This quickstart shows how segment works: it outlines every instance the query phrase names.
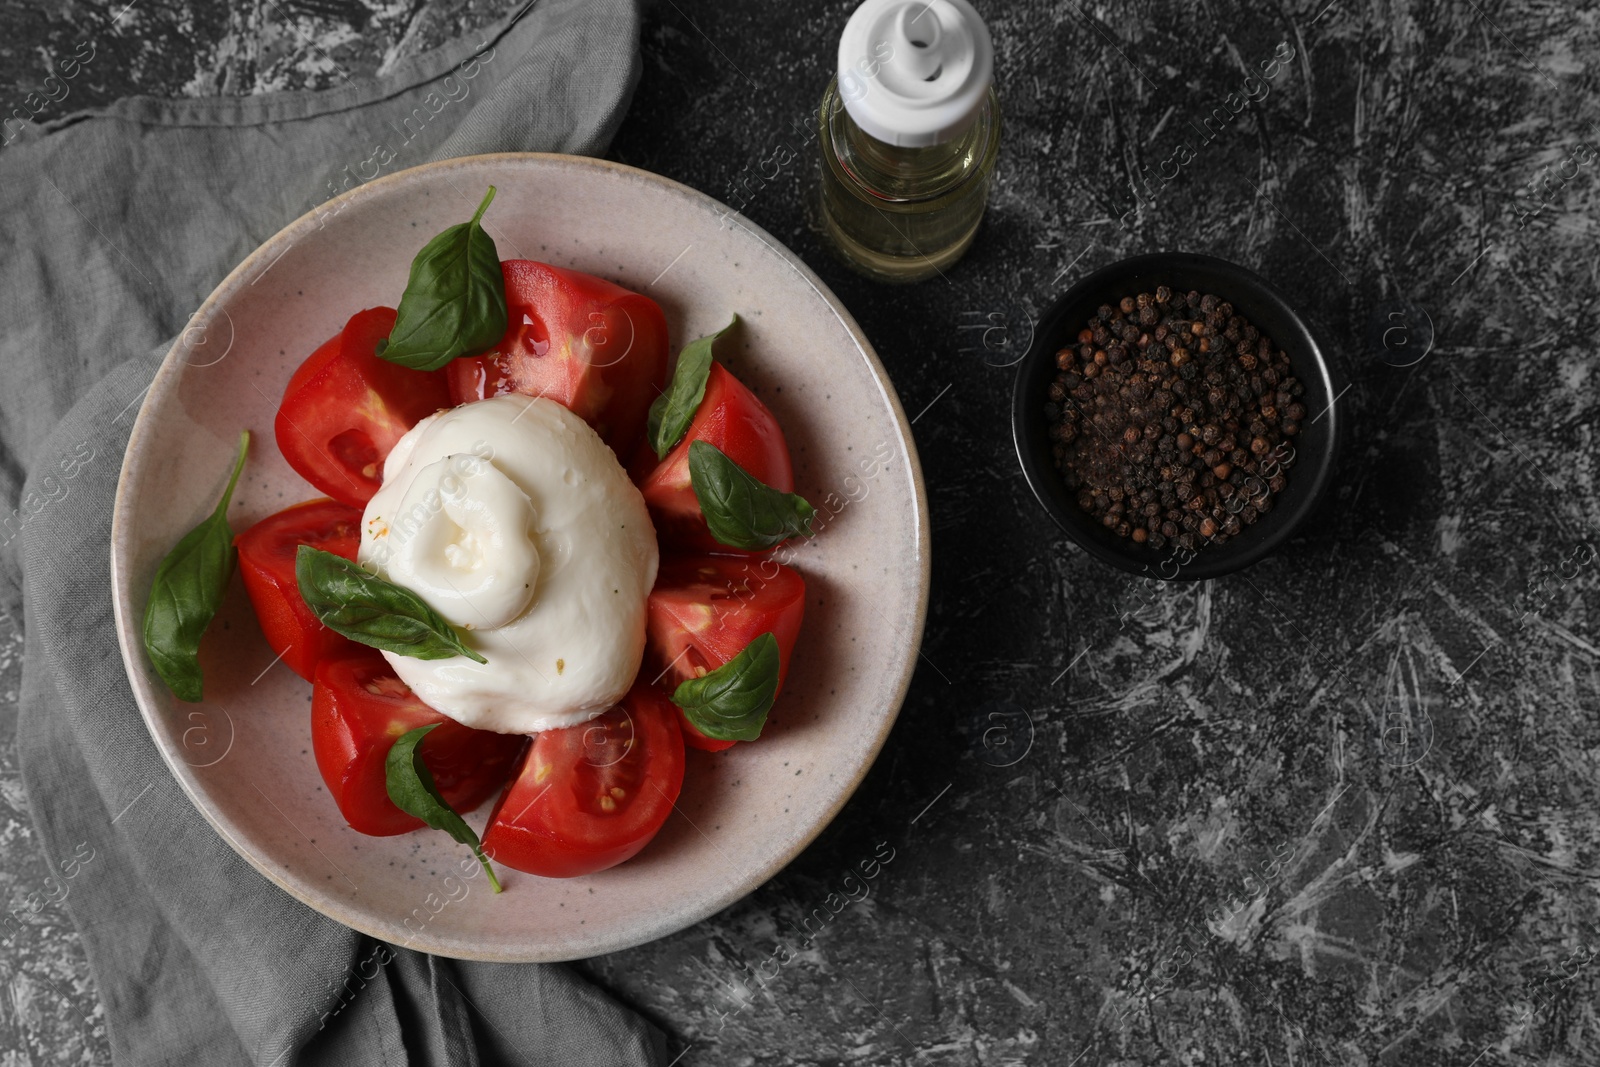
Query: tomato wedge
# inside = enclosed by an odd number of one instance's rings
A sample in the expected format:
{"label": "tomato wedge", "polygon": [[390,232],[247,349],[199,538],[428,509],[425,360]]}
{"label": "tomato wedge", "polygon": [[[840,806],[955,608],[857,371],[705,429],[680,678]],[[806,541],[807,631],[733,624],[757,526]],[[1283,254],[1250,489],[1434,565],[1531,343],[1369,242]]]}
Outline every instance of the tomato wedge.
{"label": "tomato wedge", "polygon": [[295,575],[295,553],[302,543],[354,561],[358,547],[362,511],[346,504],[324,499],[306,502],[268,516],[235,537],[239,561],[239,569],[267,643],[290,669],[310,682],[318,662],[329,656],[354,650],[360,646],[323,625],[300,596]]}
{"label": "tomato wedge", "polygon": [[376,346],[392,329],[397,315],[393,308],[379,307],[356,313],[336,338],[323,344],[296,370],[287,387],[275,421],[275,436],[281,453],[292,467],[318,490],[343,503],[362,508],[381,485],[383,461],[399,438],[422,418],[451,403],[444,372],[422,372],[382,360],[375,354]]}
{"label": "tomato wedge", "polygon": [[446,369],[453,401],[457,404],[509,392],[549,397],[583,418],[625,462],[642,436],[649,406],[665,385],[668,364],[667,329],[663,313],[655,301],[594,276],[533,261],[507,260],[502,262],[508,309],[508,330],[494,350],[481,356],[455,359]]}
{"label": "tomato wedge", "polygon": [[[647,622],[647,668],[652,678],[662,673],[661,682],[670,694],[680,682],[714,670],[738,655],[750,642],[763,633],[773,633],[780,653],[779,688],[780,693],[804,614],[805,582],[797,572],[769,558],[756,560],[711,556],[663,558],[655,587],[649,596]],[[706,738],[678,710],[686,744],[708,751],[722,751],[737,742]]]}
{"label": "tomato wedge", "polygon": [[329,791],[349,825],[365,835],[390,836],[421,828],[425,823],[395,806],[386,793],[386,759],[394,741],[410,730],[434,723],[442,724],[426,736],[418,749],[444,799],[460,814],[475,809],[505,783],[527,738],[469,729],[427,706],[398,678],[380,652],[357,645],[357,651],[322,661],[315,674],[312,702],[312,740],[317,764]]}
{"label": "tomato wedge", "polygon": [[685,547],[708,551],[739,553],[744,551],[719,544],[709,532],[692,486],[688,461],[689,445],[701,439],[716,447],[746,471],[769,486],[784,492],[793,492],[794,484],[790,454],[783,434],[774,416],[750,391],[719,363],[712,363],[704,395],[685,436],[639,484],[662,539]]}
{"label": "tomato wedge", "polygon": [[684,772],[684,747],[673,705],[658,691],[646,685],[635,685],[622,703],[586,724],[542,733],[536,737],[515,780],[495,806],[482,839],[483,849],[493,860],[524,872],[547,877],[575,877],[612,867],[636,855],[662,827],[680,793]]}

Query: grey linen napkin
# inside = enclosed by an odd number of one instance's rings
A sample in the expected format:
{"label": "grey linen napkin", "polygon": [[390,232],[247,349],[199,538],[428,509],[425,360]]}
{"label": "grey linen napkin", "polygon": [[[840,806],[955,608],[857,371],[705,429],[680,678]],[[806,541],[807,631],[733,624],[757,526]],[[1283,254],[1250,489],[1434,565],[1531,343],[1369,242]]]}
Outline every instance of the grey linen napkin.
{"label": "grey linen napkin", "polygon": [[632,0],[541,0],[481,38],[422,56],[381,77],[325,91],[210,100],[126,99],[105,110],[67,117],[0,150],[0,490],[12,506],[0,512],[0,610],[26,631],[18,738],[29,803],[46,864],[71,889],[65,901],[88,950],[118,1064],[661,1064],[666,1058],[661,1033],[562,966],[465,964],[378,944],[308,909],[250,869],[196,813],[155,750],[128,689],[112,628],[108,551],[112,499],[134,414],[167,343],[231,267],[278,228],[348,185],[434,158],[511,149],[596,153],[608,144],[638,80],[638,18]]}

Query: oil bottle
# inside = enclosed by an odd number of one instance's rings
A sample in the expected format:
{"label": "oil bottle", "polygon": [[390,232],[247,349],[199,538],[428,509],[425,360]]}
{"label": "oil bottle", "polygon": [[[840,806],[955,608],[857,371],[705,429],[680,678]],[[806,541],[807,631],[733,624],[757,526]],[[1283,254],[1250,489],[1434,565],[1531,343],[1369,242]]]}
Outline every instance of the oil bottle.
{"label": "oil bottle", "polygon": [[847,22],[840,41],[836,76],[830,81],[820,104],[821,218],[825,236],[847,262],[861,272],[883,281],[913,282],[940,274],[964,254],[975,236],[985,208],[998,153],[1001,128],[999,105],[992,85],[994,49],[986,26],[968,0],[865,0]]}

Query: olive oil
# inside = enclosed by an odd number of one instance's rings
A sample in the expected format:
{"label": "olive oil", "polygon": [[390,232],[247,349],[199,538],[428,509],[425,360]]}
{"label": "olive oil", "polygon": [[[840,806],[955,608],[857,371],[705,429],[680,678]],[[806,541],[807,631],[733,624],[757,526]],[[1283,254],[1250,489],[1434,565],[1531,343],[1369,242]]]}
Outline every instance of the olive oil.
{"label": "olive oil", "polygon": [[820,205],[824,234],[846,262],[867,275],[884,281],[911,282],[939,275],[965,253],[975,237],[986,206],[999,149],[1001,124],[998,100],[991,83],[992,49],[985,26],[966,0],[867,0],[853,15],[841,40],[838,73],[824,92],[818,117],[821,154]]}

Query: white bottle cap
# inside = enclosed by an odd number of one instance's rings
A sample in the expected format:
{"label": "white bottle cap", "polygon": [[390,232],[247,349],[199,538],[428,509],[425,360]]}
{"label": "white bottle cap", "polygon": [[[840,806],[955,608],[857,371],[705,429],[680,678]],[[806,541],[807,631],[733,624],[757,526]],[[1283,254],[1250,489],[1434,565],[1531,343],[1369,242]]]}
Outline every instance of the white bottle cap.
{"label": "white bottle cap", "polygon": [[890,144],[911,147],[939,144],[959,136],[973,124],[988,95],[993,73],[993,45],[986,26],[968,0],[865,0],[850,18],[841,37],[838,55],[838,87],[849,115],[866,134]]}

